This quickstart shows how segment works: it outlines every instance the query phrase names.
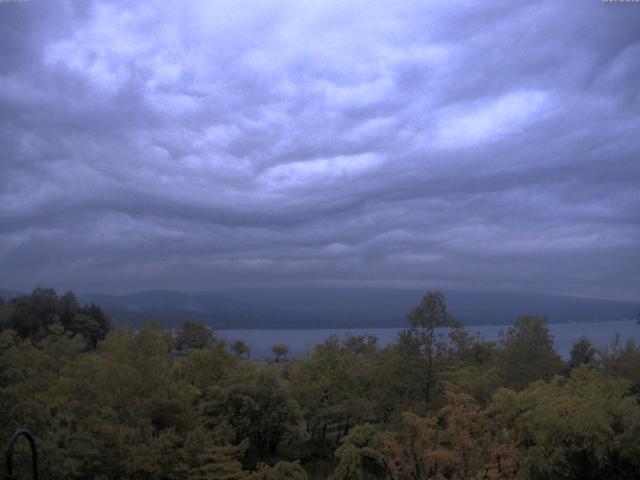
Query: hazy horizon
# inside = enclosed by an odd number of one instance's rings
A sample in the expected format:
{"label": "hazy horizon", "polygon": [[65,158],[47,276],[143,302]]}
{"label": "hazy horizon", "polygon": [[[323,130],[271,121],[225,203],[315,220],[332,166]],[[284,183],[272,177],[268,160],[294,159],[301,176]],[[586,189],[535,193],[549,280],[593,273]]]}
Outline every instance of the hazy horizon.
{"label": "hazy horizon", "polygon": [[622,302],[640,305],[640,301],[635,295],[628,299],[622,298],[568,294],[555,292],[511,290],[505,289],[501,290],[490,288],[468,288],[440,289],[434,286],[422,288],[413,286],[393,285],[371,285],[359,283],[355,285],[325,285],[321,284],[293,285],[221,285],[208,288],[150,288],[120,289],[116,288],[100,290],[86,290],[62,287],[51,284],[35,284],[24,289],[9,288],[5,285],[0,285],[0,291],[10,292],[27,295],[37,288],[54,288],[58,294],[69,291],[81,296],[102,295],[120,297],[153,292],[159,293],[164,292],[190,295],[212,293],[221,293],[237,291],[294,291],[298,290],[309,291],[319,291],[370,292],[380,291],[385,292],[412,292],[419,294],[434,291],[476,294],[484,294],[514,296],[551,297]]}

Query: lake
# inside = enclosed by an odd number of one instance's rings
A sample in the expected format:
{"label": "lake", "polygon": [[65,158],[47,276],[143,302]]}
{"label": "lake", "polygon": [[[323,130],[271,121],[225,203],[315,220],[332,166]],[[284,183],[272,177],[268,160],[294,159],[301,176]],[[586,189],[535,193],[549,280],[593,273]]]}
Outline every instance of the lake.
{"label": "lake", "polygon": [[[353,329],[261,329],[218,330],[218,337],[229,342],[239,339],[248,344],[251,350],[251,357],[255,359],[261,359],[274,357],[270,347],[277,343],[284,343],[290,348],[289,357],[301,356],[313,351],[315,345],[321,343],[332,334],[343,338],[349,335],[373,335],[377,337],[379,346],[384,346],[393,342],[401,328],[355,328]],[[557,352],[567,359],[574,342],[584,335],[596,346],[600,348],[610,346],[616,333],[620,335],[621,340],[625,344],[629,339],[640,343],[640,326],[634,320],[584,323],[557,323],[547,325],[554,338],[554,345]],[[487,340],[495,340],[499,338],[499,331],[508,329],[509,325],[491,325],[487,326],[471,326],[466,329],[473,334],[478,332]]]}

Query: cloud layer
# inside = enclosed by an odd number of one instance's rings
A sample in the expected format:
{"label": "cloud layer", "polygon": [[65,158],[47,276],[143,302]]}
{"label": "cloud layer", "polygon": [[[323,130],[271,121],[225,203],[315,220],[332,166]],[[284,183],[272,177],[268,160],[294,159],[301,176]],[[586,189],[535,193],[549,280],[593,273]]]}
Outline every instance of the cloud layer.
{"label": "cloud layer", "polygon": [[0,2],[0,286],[28,289],[38,283],[86,291],[122,291],[151,288],[205,289],[231,285],[317,284],[510,289],[637,300],[640,284],[640,6],[592,1],[488,2],[234,1],[208,2]]}

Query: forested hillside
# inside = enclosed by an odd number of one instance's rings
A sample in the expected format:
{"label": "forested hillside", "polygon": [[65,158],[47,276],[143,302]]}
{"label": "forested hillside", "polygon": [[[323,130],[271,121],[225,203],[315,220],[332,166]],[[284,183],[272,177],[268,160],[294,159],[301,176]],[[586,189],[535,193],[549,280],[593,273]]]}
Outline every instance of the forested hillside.
{"label": "forested hillside", "polygon": [[[116,324],[141,326],[147,319],[160,319],[168,326],[174,326],[184,319],[197,319],[217,329],[242,328],[332,328],[401,327],[406,324],[406,313],[422,296],[423,291],[407,289],[359,288],[237,288],[216,291],[189,293],[171,290],[146,291],[124,295],[79,295],[81,300],[98,304],[109,312]],[[624,320],[637,317],[640,307],[638,302],[621,301],[553,295],[492,291],[446,291],[449,308],[456,317],[466,325],[485,325],[508,324],[522,312],[543,314],[554,323]]]}
{"label": "forested hillside", "polygon": [[[377,479],[631,479],[640,477],[640,348],[632,343],[598,351],[585,338],[575,345],[567,362],[557,356],[543,317],[525,315],[515,319],[496,343],[471,335],[449,311],[443,295],[429,291],[408,314],[408,323],[393,345],[379,349],[375,337],[330,338],[304,358],[287,358],[286,345],[274,346],[274,361],[254,362],[242,341],[227,345],[217,340],[214,331],[197,322],[186,322],[174,332],[152,323],[137,331],[129,328],[113,328],[98,306],[79,306],[74,296],[40,288],[31,295],[0,304],[0,437],[6,440],[17,427],[26,427],[35,434],[40,451],[41,479],[224,479],[228,480]],[[23,470],[27,454],[20,449]]]}

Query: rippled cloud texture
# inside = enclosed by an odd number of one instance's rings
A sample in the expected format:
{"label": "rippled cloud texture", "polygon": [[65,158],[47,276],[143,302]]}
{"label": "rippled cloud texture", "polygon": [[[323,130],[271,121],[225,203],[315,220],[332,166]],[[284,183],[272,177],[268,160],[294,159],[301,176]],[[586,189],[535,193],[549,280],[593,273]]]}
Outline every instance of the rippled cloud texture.
{"label": "rippled cloud texture", "polygon": [[38,283],[83,291],[122,291],[152,288],[204,289],[237,285],[370,285],[535,291],[637,300],[640,284],[640,6],[591,0],[526,2],[218,1],[214,2],[28,2],[0,4],[0,287],[29,289]]}

